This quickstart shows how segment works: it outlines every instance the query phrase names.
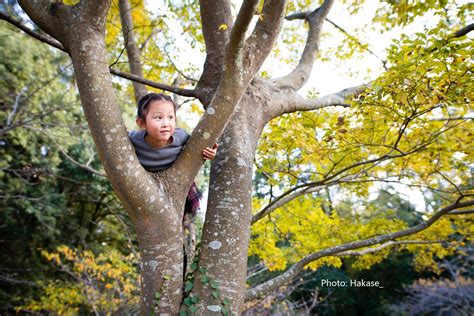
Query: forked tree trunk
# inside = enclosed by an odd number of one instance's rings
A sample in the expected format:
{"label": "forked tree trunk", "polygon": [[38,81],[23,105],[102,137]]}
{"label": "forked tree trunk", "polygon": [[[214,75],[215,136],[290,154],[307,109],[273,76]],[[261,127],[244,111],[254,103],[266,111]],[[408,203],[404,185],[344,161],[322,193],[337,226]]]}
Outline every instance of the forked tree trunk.
{"label": "forked tree trunk", "polygon": [[[153,312],[163,314],[178,314],[182,300],[183,254],[182,213],[185,198],[193,179],[202,164],[201,149],[211,145],[221,135],[248,85],[269,53],[281,26],[285,4],[284,0],[272,0],[266,2],[262,11],[266,18],[258,20],[252,35],[247,38],[246,32],[259,4],[259,0],[249,0],[244,2],[230,34],[219,83],[205,113],[177,161],[167,170],[153,176],[145,171],[138,161],[128,137],[111,83],[104,42],[106,16],[110,5],[109,0],[82,1],[73,6],[47,0],[20,0],[20,5],[41,28],[60,42],[71,57],[82,103],[92,136],[108,177],[134,224],[141,252],[141,315],[147,315]],[[206,232],[209,248],[203,249],[201,266],[209,266],[209,273],[223,284],[222,298],[227,296],[235,311],[239,311],[244,295],[245,286],[246,256],[249,238],[251,182],[254,151],[261,127],[256,128],[248,117],[257,118],[249,106],[244,106],[226,133],[219,160],[213,172],[213,183],[223,182],[233,190],[233,196],[227,196],[231,191],[217,189],[209,219],[219,211],[229,211],[220,218],[216,217],[207,224]],[[210,291],[196,287],[195,290],[207,303]],[[238,140],[245,144],[240,148],[232,145],[233,140]],[[207,307],[200,312],[207,314],[214,309]],[[245,105],[252,99],[244,97],[241,103]],[[211,239],[220,235],[220,241]],[[220,280],[227,277],[230,281]],[[211,252],[221,249],[226,251]]]}

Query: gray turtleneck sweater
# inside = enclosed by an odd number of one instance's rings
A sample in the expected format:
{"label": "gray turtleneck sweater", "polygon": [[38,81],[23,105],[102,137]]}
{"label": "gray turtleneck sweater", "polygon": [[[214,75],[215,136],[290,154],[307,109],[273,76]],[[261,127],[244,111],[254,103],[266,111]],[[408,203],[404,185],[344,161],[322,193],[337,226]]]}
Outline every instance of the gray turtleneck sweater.
{"label": "gray turtleneck sweater", "polygon": [[190,137],[189,134],[182,129],[176,128],[172,137],[172,143],[164,147],[156,149],[150,146],[145,140],[146,130],[130,131],[129,133],[129,137],[133,145],[134,145],[136,154],[140,162],[147,171],[154,172],[165,170],[171,166],[177,158],[182,149]]}

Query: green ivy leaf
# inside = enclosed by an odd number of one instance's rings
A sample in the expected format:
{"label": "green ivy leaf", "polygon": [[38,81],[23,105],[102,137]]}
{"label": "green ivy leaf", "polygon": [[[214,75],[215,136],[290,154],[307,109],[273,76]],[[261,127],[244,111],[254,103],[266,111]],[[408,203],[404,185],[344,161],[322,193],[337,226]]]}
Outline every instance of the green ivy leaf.
{"label": "green ivy leaf", "polygon": [[187,316],[187,312],[185,311],[180,311],[179,314],[179,316]]}
{"label": "green ivy leaf", "polygon": [[191,301],[194,305],[195,304],[199,302],[199,297],[198,296],[195,296],[191,297]]}
{"label": "green ivy leaf", "polygon": [[161,293],[159,292],[155,292],[154,296],[155,296],[156,299],[160,299],[161,295]]}
{"label": "green ivy leaf", "polygon": [[189,307],[193,305],[192,298],[190,297],[188,297],[184,299],[184,304]]}
{"label": "green ivy leaf", "polygon": [[193,283],[191,281],[187,281],[185,284],[185,289],[184,287],[185,292],[189,292],[193,287]]}
{"label": "green ivy leaf", "polygon": [[220,284],[219,283],[218,281],[212,281],[210,284],[211,288],[216,289],[218,289]]}
{"label": "green ivy leaf", "polygon": [[211,293],[212,295],[215,299],[219,298],[220,295],[218,291],[214,291]]}
{"label": "green ivy leaf", "polygon": [[230,300],[226,297],[225,299],[224,297],[223,304],[227,306],[228,305],[230,305]]}
{"label": "green ivy leaf", "polygon": [[207,275],[203,275],[205,276],[202,276],[201,281],[203,284],[207,284],[209,281],[209,277]]}
{"label": "green ivy leaf", "polygon": [[191,313],[196,313],[197,309],[195,306],[191,306],[189,309]]}

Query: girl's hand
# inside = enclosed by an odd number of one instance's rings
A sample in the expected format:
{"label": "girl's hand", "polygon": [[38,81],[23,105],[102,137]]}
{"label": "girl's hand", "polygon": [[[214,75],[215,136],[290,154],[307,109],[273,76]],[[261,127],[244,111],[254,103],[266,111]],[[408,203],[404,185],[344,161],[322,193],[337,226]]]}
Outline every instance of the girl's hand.
{"label": "girl's hand", "polygon": [[219,144],[215,143],[212,148],[206,147],[202,152],[203,158],[209,160],[213,160],[215,157],[217,151],[218,145]]}

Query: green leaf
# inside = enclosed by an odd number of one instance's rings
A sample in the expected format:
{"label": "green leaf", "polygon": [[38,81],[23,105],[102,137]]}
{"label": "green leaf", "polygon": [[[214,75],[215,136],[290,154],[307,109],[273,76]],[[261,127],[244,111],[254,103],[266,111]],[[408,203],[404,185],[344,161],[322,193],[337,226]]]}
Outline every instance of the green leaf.
{"label": "green leaf", "polygon": [[203,275],[205,276],[202,276],[201,281],[203,284],[207,284],[209,281],[209,277],[207,275]]}
{"label": "green leaf", "polygon": [[191,298],[191,302],[195,304],[199,302],[199,297],[198,296],[194,296],[192,297]]}
{"label": "green leaf", "polygon": [[161,295],[161,293],[159,292],[155,292],[154,296],[155,296],[156,299],[160,299]]}
{"label": "green leaf", "polygon": [[221,309],[223,310],[221,311],[224,316],[230,315],[229,314],[229,310],[227,308],[223,308],[225,309]]}
{"label": "green leaf", "polygon": [[196,313],[197,309],[195,306],[190,306],[192,307],[189,307],[190,312],[192,313]]}
{"label": "green leaf", "polygon": [[199,271],[201,274],[204,274],[208,271],[203,267],[201,267],[200,266]]}
{"label": "green leaf", "polygon": [[226,297],[225,299],[224,297],[223,304],[226,305],[230,305],[230,300]]}
{"label": "green leaf", "polygon": [[179,314],[179,316],[187,316],[187,312],[185,311],[180,311]]}
{"label": "green leaf", "polygon": [[218,281],[212,281],[210,284],[211,288],[216,289],[218,289],[220,284],[219,283]]}
{"label": "green leaf", "polygon": [[185,292],[189,292],[193,287],[193,283],[191,281],[187,281],[185,284],[185,289],[184,287]]}
{"label": "green leaf", "polygon": [[217,299],[217,297],[218,299],[220,295],[218,291],[214,291],[211,293],[213,297]]}
{"label": "green leaf", "polygon": [[193,304],[192,299],[191,297],[188,297],[184,299],[184,304],[189,307],[190,306],[194,305]]}
{"label": "green leaf", "polygon": [[193,262],[190,266],[191,271],[195,271],[196,270],[198,265],[197,266],[197,262]]}

